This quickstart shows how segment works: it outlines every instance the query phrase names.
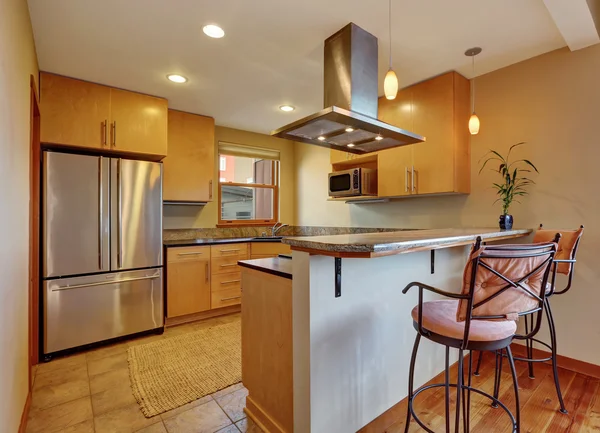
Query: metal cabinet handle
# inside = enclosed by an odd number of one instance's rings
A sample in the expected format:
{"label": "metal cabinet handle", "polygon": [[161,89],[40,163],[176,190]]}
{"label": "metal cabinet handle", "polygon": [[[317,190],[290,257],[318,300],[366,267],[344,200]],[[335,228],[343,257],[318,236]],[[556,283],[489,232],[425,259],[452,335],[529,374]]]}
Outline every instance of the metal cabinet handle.
{"label": "metal cabinet handle", "polygon": [[51,289],[51,291],[58,291],[75,289],[89,287],[108,285],[118,284],[122,283],[160,278],[160,275],[155,275],[151,276],[148,276],[131,278],[119,280],[110,280],[92,283],[84,284],[78,284],[76,285],[59,287]]}
{"label": "metal cabinet handle", "polygon": [[205,266],[205,280],[207,284],[209,281],[209,274],[208,261],[206,261]]}
{"label": "metal cabinet handle", "polygon": [[413,164],[412,169],[411,180],[412,192],[416,192],[415,174],[415,168]]}
{"label": "metal cabinet handle", "polygon": [[221,250],[219,251],[223,253],[228,252],[235,252],[240,251],[239,247],[238,249],[231,249]]}
{"label": "metal cabinet handle", "polygon": [[122,160],[118,158],[117,163],[117,205],[118,219],[117,226],[117,244],[118,252],[117,250],[118,262],[118,268],[121,268],[123,260],[122,259],[122,193],[121,170],[121,166]]}
{"label": "metal cabinet handle", "polygon": [[220,267],[228,267],[237,266],[237,263],[233,263],[235,264],[221,264]]}
{"label": "metal cabinet handle", "polygon": [[104,120],[101,125],[102,125],[101,132],[102,137],[101,138],[102,144],[103,146],[107,144],[107,120]]}
{"label": "metal cabinet handle", "polygon": [[185,252],[181,253],[177,253],[178,256],[186,256],[197,255],[201,255],[204,253],[200,252]]}
{"label": "metal cabinet handle", "polygon": [[209,199],[212,199],[213,197],[213,182],[211,179],[209,182]]}
{"label": "metal cabinet handle", "polygon": [[405,192],[409,192],[409,172],[408,167],[405,167]]}
{"label": "metal cabinet handle", "polygon": [[113,121],[112,126],[111,124],[112,134],[112,146],[116,147],[116,121]]}
{"label": "metal cabinet handle", "polygon": [[98,232],[98,238],[99,246],[98,250],[99,254],[99,270],[103,270],[103,158],[101,155],[98,160],[98,181],[99,185],[98,192],[98,205],[99,209]]}
{"label": "metal cabinet handle", "polygon": [[222,297],[221,302],[232,300],[239,299],[241,299],[241,296],[237,296],[235,297],[223,298]]}
{"label": "metal cabinet handle", "polygon": [[224,281],[220,283],[222,285],[236,283],[241,282],[241,280],[239,279],[235,280]]}

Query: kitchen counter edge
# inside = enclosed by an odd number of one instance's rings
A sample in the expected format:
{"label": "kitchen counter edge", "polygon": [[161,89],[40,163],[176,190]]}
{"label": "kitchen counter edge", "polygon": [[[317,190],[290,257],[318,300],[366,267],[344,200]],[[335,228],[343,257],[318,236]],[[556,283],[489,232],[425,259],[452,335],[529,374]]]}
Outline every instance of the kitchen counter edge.
{"label": "kitchen counter edge", "polygon": [[273,258],[268,258],[245,260],[238,261],[238,265],[242,267],[251,269],[271,274],[282,278],[292,279],[292,258],[275,257]]}

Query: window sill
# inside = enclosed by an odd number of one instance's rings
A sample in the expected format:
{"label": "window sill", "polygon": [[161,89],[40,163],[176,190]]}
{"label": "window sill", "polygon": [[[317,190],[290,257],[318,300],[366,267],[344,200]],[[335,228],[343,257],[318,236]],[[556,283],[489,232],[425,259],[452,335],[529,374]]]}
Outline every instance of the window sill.
{"label": "window sill", "polygon": [[223,222],[221,221],[215,225],[217,228],[238,227],[253,227],[260,226],[269,227],[274,225],[277,221],[241,221]]}

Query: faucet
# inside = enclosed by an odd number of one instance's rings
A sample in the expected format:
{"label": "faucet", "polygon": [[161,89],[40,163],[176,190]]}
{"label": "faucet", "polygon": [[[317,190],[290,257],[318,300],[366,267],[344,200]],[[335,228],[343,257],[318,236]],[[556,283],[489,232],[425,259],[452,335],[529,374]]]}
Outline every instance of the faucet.
{"label": "faucet", "polygon": [[288,226],[288,224],[283,224],[279,222],[276,222],[272,228],[272,235],[273,237],[283,228]]}

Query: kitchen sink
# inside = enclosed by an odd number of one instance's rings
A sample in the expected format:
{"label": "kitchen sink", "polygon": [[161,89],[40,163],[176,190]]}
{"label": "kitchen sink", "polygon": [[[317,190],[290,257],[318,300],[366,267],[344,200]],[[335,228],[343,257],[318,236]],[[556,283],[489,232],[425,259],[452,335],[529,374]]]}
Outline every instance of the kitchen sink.
{"label": "kitchen sink", "polygon": [[283,236],[264,236],[260,237],[255,237],[254,236],[253,241],[263,241],[267,242],[270,241],[279,240],[283,239]]}

